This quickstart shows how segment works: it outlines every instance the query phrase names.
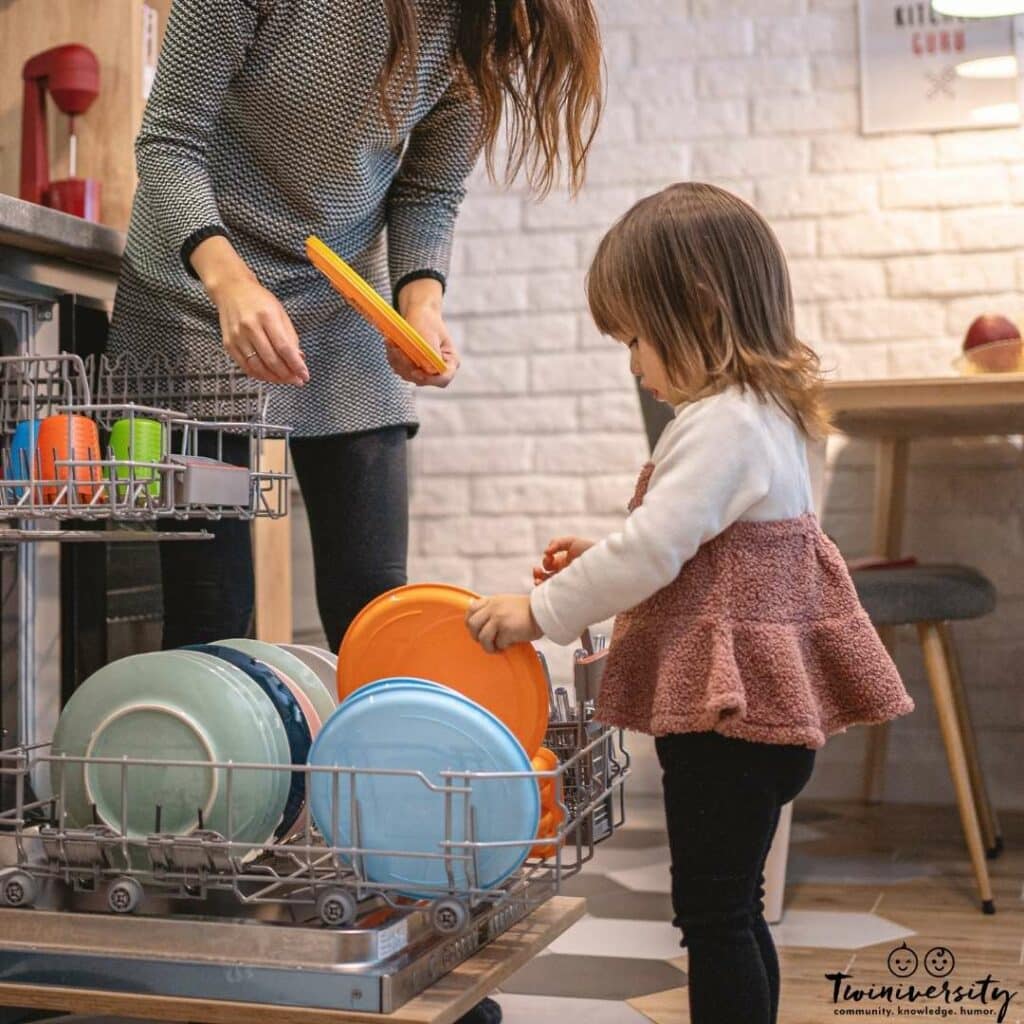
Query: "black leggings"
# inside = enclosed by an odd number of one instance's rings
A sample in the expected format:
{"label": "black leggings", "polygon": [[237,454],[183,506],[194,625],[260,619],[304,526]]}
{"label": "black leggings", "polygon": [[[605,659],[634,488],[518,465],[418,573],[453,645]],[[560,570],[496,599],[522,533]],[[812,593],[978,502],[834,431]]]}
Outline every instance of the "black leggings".
{"label": "black leggings", "polygon": [[793,799],[810,779],[815,751],[802,747],[749,742],[709,732],[668,735],[655,740],[661,766],[672,867],[673,923],[683,931],[682,945],[688,949],[690,1019],[693,1024],[773,1024],[777,1020],[780,984],[778,960],[763,910],[763,870],[783,805]]}
{"label": "black leggings", "polygon": [[[362,607],[380,593],[405,583],[408,534],[406,427],[398,426],[364,433],[292,439],[290,443],[293,464],[307,510],[313,549],[317,601],[322,625],[331,649],[337,651],[347,626]],[[164,523],[161,528],[180,530],[204,528],[215,534],[212,541],[170,542],[160,546],[164,604],[164,649],[251,634],[254,602],[254,578],[249,523],[232,520]],[[248,441],[226,438],[224,459],[244,466],[248,455]],[[213,455],[200,445],[200,454]]]}

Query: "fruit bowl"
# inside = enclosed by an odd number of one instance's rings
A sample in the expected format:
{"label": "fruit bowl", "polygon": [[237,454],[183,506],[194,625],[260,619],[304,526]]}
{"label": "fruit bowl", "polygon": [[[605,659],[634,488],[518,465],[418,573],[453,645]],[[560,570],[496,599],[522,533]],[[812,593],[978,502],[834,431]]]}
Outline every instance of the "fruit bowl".
{"label": "fruit bowl", "polygon": [[953,361],[954,368],[963,375],[973,375],[999,373],[1024,372],[1024,341],[1020,337],[990,342],[972,347]]}

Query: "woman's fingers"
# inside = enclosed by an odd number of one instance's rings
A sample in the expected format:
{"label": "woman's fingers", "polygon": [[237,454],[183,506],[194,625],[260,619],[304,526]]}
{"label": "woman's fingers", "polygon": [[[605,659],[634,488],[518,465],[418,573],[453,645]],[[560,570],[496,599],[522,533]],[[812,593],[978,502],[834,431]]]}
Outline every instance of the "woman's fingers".
{"label": "woman's fingers", "polygon": [[303,384],[308,381],[309,376],[304,357],[301,351],[297,334],[286,311],[279,304],[274,315],[270,316],[265,326],[270,341],[280,361],[290,374],[292,383]]}

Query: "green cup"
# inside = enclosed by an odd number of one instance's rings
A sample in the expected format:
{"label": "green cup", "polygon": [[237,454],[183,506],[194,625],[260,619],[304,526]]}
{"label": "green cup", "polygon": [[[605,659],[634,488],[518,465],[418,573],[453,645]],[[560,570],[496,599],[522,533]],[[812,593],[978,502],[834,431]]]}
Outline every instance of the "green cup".
{"label": "green cup", "polygon": [[[120,419],[114,423],[111,430],[109,444],[115,460],[119,462],[160,463],[165,450],[162,424],[157,420],[136,417]],[[160,472],[151,466],[135,466],[133,471],[132,466],[114,466],[114,478],[121,480],[134,479],[135,483],[150,481],[145,487],[149,495],[155,497],[160,496]],[[129,487],[118,486],[118,500],[124,500]]]}

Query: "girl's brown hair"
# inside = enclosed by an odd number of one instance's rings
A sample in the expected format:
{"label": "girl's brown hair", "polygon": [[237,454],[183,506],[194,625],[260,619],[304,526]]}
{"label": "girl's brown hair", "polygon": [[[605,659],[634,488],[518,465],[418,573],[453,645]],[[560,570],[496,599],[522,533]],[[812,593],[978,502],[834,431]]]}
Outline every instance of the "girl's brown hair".
{"label": "girl's brown hair", "polygon": [[761,215],[737,196],[709,184],[682,182],[638,202],[603,236],[587,275],[587,295],[592,315],[600,331],[623,338],[643,336],[659,354],[671,381],[690,401],[713,394],[733,385],[751,389],[758,397],[773,399],[811,437],[823,437],[829,429],[818,355],[796,337],[792,294],[785,257],[773,232]]}
{"label": "girl's brown hair", "polygon": [[[592,0],[460,0],[455,54],[465,84],[478,95],[482,113],[481,138],[489,173],[495,177],[495,151],[503,116],[507,116],[505,135],[509,143],[504,176],[509,183],[525,167],[528,183],[540,195],[545,195],[560,176],[563,141],[567,154],[568,181],[574,193],[582,186],[588,154],[603,104],[601,40]],[[404,95],[412,82],[418,45],[415,0],[385,0],[390,26],[390,46],[380,85],[384,115],[392,131],[395,125],[394,97]]]}

